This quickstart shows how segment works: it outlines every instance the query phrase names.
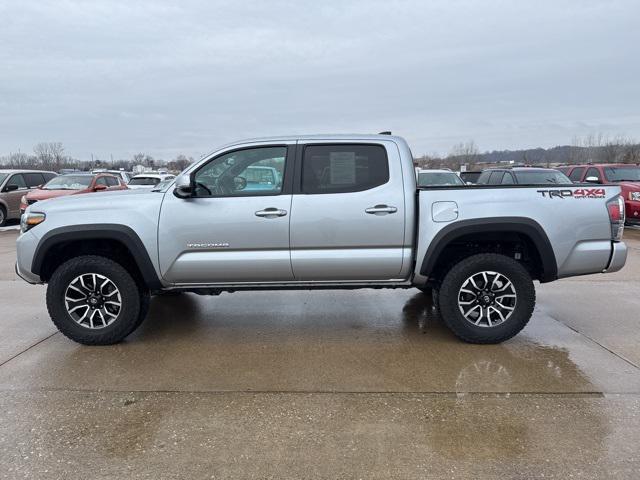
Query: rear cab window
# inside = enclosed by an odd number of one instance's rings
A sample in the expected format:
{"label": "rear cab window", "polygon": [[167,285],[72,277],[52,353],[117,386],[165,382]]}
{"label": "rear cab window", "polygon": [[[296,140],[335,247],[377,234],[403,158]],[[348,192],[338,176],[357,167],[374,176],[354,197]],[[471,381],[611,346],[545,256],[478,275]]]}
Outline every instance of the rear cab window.
{"label": "rear cab window", "polygon": [[308,145],[304,148],[302,162],[301,192],[305,194],[323,194],[357,192],[371,189],[389,182],[389,167],[386,149],[381,145],[355,144],[324,144],[322,145]]}

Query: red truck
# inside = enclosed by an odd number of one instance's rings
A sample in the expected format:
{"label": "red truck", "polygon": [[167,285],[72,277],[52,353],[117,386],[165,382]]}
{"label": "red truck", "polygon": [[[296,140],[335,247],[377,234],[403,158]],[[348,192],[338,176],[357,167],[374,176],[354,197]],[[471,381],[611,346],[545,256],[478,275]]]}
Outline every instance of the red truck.
{"label": "red truck", "polygon": [[618,184],[621,188],[621,193],[625,201],[626,213],[626,223],[632,225],[640,225],[640,165],[630,164],[588,164],[584,165],[573,165],[556,168],[564,173],[574,182],[581,182],[597,184]]}

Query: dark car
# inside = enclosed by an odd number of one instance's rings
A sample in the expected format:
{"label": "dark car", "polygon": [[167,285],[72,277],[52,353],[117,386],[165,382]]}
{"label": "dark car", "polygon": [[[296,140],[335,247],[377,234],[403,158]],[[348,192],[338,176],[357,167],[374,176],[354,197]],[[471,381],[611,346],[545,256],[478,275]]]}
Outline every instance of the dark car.
{"label": "dark car", "polygon": [[532,167],[514,167],[512,168],[493,168],[484,170],[478,179],[477,184],[494,185],[506,185],[510,184],[515,185],[520,184],[524,185],[557,184],[572,184],[571,180],[564,174],[556,169]]}
{"label": "dark car", "polygon": [[4,226],[7,220],[16,219],[20,218],[21,213],[20,208],[21,198],[33,189],[47,182],[56,176],[55,172],[31,170],[0,170],[0,227]]}
{"label": "dark car", "polygon": [[468,171],[464,172],[460,172],[460,177],[465,183],[470,184],[476,184],[482,172],[480,171]]}

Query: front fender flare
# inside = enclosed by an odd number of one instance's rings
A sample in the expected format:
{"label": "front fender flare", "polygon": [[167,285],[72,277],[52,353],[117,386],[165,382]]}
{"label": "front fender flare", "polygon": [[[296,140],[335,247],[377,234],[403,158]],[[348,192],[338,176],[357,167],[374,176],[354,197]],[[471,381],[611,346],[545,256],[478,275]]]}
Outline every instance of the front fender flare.
{"label": "front fender flare", "polygon": [[88,224],[84,225],[75,225],[56,228],[43,235],[36,248],[30,271],[40,277],[45,259],[48,253],[54,246],[67,241],[88,240],[115,240],[123,244],[130,252],[145,282],[150,290],[157,290],[162,288],[162,284],[152,263],[148,252],[140,238],[134,230],[127,226],[116,224]]}

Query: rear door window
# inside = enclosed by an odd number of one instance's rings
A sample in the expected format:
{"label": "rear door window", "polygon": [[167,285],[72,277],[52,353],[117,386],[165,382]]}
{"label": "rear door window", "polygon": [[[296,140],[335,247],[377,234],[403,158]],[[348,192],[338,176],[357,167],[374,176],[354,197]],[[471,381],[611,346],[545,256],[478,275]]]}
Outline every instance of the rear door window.
{"label": "rear door window", "polygon": [[302,177],[301,192],[307,194],[323,194],[357,192],[371,189],[389,182],[389,166],[385,148],[380,145],[340,144],[338,145],[309,145],[304,150],[302,162]]}

